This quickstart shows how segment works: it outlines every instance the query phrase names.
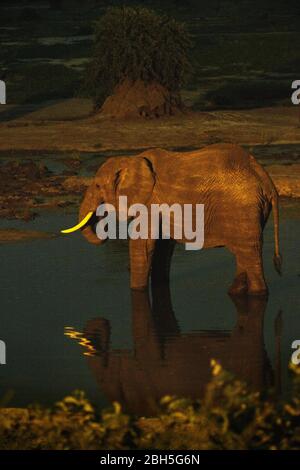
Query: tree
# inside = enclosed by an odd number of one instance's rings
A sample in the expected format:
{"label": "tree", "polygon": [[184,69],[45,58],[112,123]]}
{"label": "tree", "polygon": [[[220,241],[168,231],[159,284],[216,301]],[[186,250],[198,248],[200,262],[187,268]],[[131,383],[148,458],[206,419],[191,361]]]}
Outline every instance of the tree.
{"label": "tree", "polygon": [[93,58],[88,67],[85,88],[94,99],[95,109],[100,109],[103,114],[108,114],[116,117],[135,116],[151,117],[174,113],[182,108],[180,96],[180,89],[183,84],[190,69],[190,63],[188,57],[188,50],[191,44],[189,36],[184,25],[173,19],[142,7],[112,7],[95,23],[95,45]]}

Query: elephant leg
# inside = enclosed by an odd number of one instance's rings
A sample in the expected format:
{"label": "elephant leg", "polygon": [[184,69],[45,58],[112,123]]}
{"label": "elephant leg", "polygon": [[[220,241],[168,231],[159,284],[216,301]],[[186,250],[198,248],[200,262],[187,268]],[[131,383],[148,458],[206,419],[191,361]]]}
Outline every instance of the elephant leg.
{"label": "elephant leg", "polygon": [[240,285],[244,283],[244,273],[246,273],[247,283],[247,291],[248,295],[267,295],[268,289],[265,281],[263,269],[262,252],[262,245],[260,241],[257,244],[244,247],[235,252],[236,255],[238,272],[236,279],[239,279],[241,283]]}
{"label": "elephant leg", "polygon": [[129,244],[130,268],[130,286],[132,289],[143,290],[147,288],[152,258],[153,253],[155,245],[155,240],[147,239],[138,239],[134,240],[130,239]]}
{"label": "elephant leg", "polygon": [[229,289],[228,292],[231,295],[239,295],[246,294],[248,289],[247,279],[247,275],[246,272],[241,272],[235,276],[234,280]]}
{"label": "elephant leg", "polygon": [[151,277],[152,285],[155,285],[169,282],[170,272],[171,259],[173,254],[175,243],[174,239],[158,239],[155,244],[152,262]]}
{"label": "elephant leg", "polygon": [[241,263],[241,261],[240,256],[236,256],[236,274],[233,282],[228,291],[229,295],[239,295],[246,294],[248,289],[247,276],[246,269]]}
{"label": "elephant leg", "polygon": [[265,281],[263,268],[262,255],[260,251],[260,254],[255,257],[257,258],[252,261],[247,272],[248,291],[248,295],[268,295],[268,288]]}

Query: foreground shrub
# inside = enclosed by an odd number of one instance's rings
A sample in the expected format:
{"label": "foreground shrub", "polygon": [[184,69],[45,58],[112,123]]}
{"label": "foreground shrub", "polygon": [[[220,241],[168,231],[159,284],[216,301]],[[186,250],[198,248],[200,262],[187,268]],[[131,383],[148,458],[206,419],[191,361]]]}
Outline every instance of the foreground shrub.
{"label": "foreground shrub", "polygon": [[82,392],[77,392],[58,403],[51,410],[33,406],[23,413],[3,412],[0,416],[0,449],[147,449],[266,449],[270,450],[283,449],[300,449],[300,368],[292,367],[294,374],[292,397],[289,401],[279,403],[270,395],[264,399],[258,392],[250,392],[246,385],[222,369],[220,365],[212,360],[212,379],[202,400],[194,401],[187,399],[165,396],[161,401],[161,412],[156,418],[139,418],[123,414],[119,404],[115,403],[111,410],[104,410],[99,417]]}

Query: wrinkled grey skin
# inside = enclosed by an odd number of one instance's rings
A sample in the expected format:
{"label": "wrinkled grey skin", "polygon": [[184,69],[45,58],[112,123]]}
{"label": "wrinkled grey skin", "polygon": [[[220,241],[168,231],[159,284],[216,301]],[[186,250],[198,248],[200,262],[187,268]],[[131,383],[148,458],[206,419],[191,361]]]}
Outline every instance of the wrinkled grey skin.
{"label": "wrinkled grey skin", "polygon": [[[123,195],[128,197],[128,206],[137,203],[141,203],[149,207],[151,203],[184,204],[204,204],[205,215],[204,219],[205,237],[204,248],[226,246],[236,257],[236,275],[229,291],[233,294],[266,295],[267,289],[263,269],[262,251],[263,231],[270,212],[273,206],[275,246],[274,264],[279,274],[281,269],[281,259],[279,248],[278,194],[270,177],[260,164],[249,154],[239,146],[231,144],[215,144],[196,151],[183,153],[166,151],[161,149],[152,149],[132,157],[114,157],[107,160],[99,169],[86,193],[80,208],[80,221],[91,211],[95,211],[102,202],[113,204],[118,209],[118,197]],[[155,241],[150,239],[144,240],[129,240],[131,280],[131,288],[136,289],[143,289],[147,287]],[[160,266],[161,280],[168,280],[170,261],[174,244],[171,239]],[[82,231],[88,241],[95,244],[101,244],[92,227],[95,217]],[[184,243],[188,240],[183,239],[178,241]]]}

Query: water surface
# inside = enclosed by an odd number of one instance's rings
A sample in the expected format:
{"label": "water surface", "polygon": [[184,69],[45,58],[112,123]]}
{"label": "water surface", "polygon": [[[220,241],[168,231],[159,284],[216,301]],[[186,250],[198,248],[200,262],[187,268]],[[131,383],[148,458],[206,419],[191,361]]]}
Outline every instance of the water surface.
{"label": "water surface", "polygon": [[[118,398],[129,410],[143,414],[155,412],[156,400],[160,394],[170,393],[180,395],[200,396],[210,375],[209,361],[212,357],[219,360],[230,370],[251,383],[254,388],[264,389],[270,384],[276,386],[278,393],[287,393],[289,388],[288,365],[292,353],[291,344],[295,339],[300,339],[300,299],[299,204],[288,200],[282,207],[281,235],[284,258],[284,276],[280,279],[273,267],[273,225],[271,219],[266,227],[264,248],[265,270],[270,290],[269,301],[234,301],[225,293],[234,276],[234,258],[225,248],[188,252],[178,245],[173,258],[170,287],[160,288],[149,294],[152,306],[146,293],[132,294],[129,288],[127,242],[110,241],[102,247],[90,246],[79,233],[47,240],[38,240],[0,245],[2,277],[1,288],[1,321],[0,338],[7,344],[7,365],[0,367],[2,395],[9,390],[15,391],[9,406],[23,406],[33,402],[49,404],[76,389],[83,389],[98,406],[103,406]],[[77,217],[76,213],[51,212],[28,223],[20,221],[1,221],[1,227],[13,227],[54,232],[72,225]],[[89,340],[95,355],[85,354],[91,350],[65,334],[66,330],[80,332]]]}

